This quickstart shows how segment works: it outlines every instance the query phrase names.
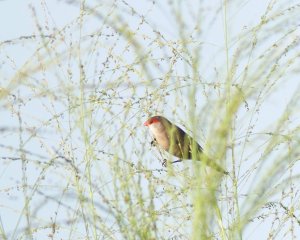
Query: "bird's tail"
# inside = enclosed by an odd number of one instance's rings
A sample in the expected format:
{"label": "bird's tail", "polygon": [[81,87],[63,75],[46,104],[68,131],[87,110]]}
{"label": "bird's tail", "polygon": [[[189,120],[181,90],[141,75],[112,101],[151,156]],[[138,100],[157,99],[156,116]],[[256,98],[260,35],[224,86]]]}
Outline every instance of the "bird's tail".
{"label": "bird's tail", "polygon": [[225,168],[223,168],[212,160],[208,160],[206,164],[212,168],[218,171],[219,172],[220,172],[226,175],[229,175],[229,172],[225,170],[223,169]]}
{"label": "bird's tail", "polygon": [[218,164],[212,159],[210,158],[206,155],[202,153],[201,153],[199,162],[200,161],[204,162],[206,165],[216,170],[217,171],[226,175],[229,175],[229,172],[225,170]]}

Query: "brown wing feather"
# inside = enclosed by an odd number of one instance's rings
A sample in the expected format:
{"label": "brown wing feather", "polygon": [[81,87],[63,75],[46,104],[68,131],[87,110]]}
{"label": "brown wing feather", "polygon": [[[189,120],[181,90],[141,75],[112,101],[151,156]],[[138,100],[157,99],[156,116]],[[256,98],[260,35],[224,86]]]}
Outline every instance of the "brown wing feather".
{"label": "brown wing feather", "polygon": [[[180,128],[178,126],[172,125],[171,129],[170,130],[169,129],[171,138],[170,140],[171,142],[169,152],[178,157],[182,159],[192,159],[193,149],[192,150],[193,144],[193,138],[191,137],[185,132]],[[194,142],[196,149],[196,153],[198,156],[199,152],[203,151],[201,146],[196,142]]]}

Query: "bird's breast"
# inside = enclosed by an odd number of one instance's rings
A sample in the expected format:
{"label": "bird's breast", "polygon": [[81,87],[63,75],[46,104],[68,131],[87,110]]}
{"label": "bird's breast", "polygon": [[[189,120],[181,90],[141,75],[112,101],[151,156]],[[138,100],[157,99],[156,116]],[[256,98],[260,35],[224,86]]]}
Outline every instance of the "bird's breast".
{"label": "bird's breast", "polygon": [[170,142],[167,134],[165,133],[157,133],[155,137],[157,142],[160,147],[167,151],[169,150]]}
{"label": "bird's breast", "polygon": [[168,151],[170,144],[169,138],[167,132],[161,129],[159,129],[154,127],[150,127],[150,129],[152,132],[156,140],[158,145],[165,150]]}

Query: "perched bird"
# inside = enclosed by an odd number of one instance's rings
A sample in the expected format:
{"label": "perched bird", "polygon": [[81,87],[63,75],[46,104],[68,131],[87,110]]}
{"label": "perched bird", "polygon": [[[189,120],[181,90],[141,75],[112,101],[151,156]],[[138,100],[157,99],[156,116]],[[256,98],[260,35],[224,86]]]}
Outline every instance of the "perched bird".
{"label": "perched bird", "polygon": [[188,159],[193,159],[198,160],[205,159],[205,164],[224,174],[228,174],[228,172],[226,171],[212,160],[204,156],[202,147],[190,136],[179,127],[172,123],[164,117],[160,116],[153,116],[146,121],[143,125],[148,127],[154,136],[154,142],[163,149],[169,153],[179,158],[179,160],[173,162],[173,163]]}

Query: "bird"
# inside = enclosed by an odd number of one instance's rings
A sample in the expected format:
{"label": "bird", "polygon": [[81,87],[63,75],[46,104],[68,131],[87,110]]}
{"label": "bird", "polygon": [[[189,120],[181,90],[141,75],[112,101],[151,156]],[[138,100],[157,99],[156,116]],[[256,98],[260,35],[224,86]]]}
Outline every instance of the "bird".
{"label": "bird", "polygon": [[[144,121],[144,126],[149,127],[149,129],[153,135],[154,139],[151,143],[151,145],[157,145],[164,150],[174,156],[180,159],[172,162],[173,163],[180,162],[183,160],[189,160],[194,159],[200,161],[204,158],[205,164],[218,171],[227,175],[230,174],[211,159],[204,155],[202,147],[190,136],[186,132],[176,125],[171,122],[166,118],[162,116],[151,116],[145,123]],[[163,166],[166,162],[164,160]]]}

